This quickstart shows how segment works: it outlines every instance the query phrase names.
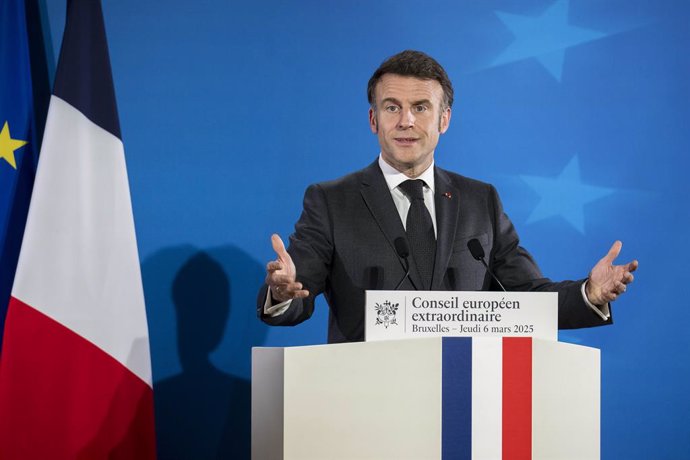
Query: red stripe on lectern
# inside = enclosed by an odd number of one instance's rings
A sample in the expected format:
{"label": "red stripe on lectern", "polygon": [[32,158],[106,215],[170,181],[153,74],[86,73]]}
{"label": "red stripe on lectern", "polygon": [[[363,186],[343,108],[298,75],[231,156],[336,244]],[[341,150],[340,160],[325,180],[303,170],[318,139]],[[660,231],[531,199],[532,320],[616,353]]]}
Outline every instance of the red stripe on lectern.
{"label": "red stripe on lectern", "polygon": [[531,460],[532,442],[532,338],[513,337],[503,339],[503,423],[502,448],[503,460]]}

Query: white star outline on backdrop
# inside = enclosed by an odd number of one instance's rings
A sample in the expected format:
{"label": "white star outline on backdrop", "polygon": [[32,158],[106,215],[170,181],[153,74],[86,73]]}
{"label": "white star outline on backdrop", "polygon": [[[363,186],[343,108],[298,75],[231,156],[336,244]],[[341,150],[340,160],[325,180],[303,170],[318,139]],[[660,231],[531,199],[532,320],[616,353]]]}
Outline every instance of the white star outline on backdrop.
{"label": "white star outline on backdrop", "polygon": [[[519,15],[500,11],[494,11],[504,25],[508,28],[515,38],[492,62],[492,67],[532,58],[536,59],[559,83],[562,78],[565,53],[568,48],[603,38],[611,34],[570,25],[568,20],[569,0],[557,0],[538,16]],[[540,196],[540,200],[527,219],[526,224],[533,223],[554,217],[561,217],[581,234],[585,235],[585,220],[584,205],[614,193],[615,189],[585,184],[582,180],[579,165],[579,159],[576,154],[556,177],[545,177],[526,175],[520,175],[521,179]]]}
{"label": "white star outline on backdrop", "polygon": [[555,177],[520,175],[521,179],[540,196],[539,202],[527,219],[527,224],[558,216],[564,219],[583,235],[585,234],[585,221],[584,206],[592,202],[616,192],[616,189],[590,185],[583,183],[580,172],[578,155],[574,155],[562,171]]}
{"label": "white star outline on backdrop", "polygon": [[515,14],[498,11],[494,12],[515,37],[514,41],[496,57],[491,65],[496,66],[530,58],[536,58],[542,65],[557,81],[561,81],[565,52],[567,48],[599,39],[605,37],[609,34],[584,28],[573,26],[568,23],[569,0],[557,0],[540,15],[536,17]]}

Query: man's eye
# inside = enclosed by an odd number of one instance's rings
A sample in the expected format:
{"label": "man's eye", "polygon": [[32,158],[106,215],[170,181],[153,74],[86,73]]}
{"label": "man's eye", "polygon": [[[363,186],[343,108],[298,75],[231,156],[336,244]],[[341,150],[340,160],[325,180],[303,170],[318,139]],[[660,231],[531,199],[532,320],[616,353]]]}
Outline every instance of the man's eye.
{"label": "man's eye", "polygon": [[390,106],[385,107],[385,110],[390,113],[396,113],[399,111],[399,107],[392,105]]}
{"label": "man's eye", "polygon": [[415,112],[419,113],[424,112],[427,110],[427,107],[423,105],[419,105],[415,106]]}

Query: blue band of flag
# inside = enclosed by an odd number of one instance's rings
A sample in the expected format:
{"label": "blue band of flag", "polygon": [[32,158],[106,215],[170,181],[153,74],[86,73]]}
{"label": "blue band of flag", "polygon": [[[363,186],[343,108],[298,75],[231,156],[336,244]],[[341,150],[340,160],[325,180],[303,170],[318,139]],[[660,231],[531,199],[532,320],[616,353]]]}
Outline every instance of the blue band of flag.
{"label": "blue band of flag", "polygon": [[110,62],[102,11],[100,3],[88,0],[69,0],[67,5],[68,13],[60,56],[60,65],[57,69],[53,94],[69,103],[96,124],[121,139],[121,134],[112,78]]}

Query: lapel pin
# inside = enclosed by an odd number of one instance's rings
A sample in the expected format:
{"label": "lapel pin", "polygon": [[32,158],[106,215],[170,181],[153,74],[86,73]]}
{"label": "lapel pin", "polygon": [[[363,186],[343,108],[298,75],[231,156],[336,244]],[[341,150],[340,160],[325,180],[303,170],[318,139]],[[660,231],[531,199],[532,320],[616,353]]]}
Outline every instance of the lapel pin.
{"label": "lapel pin", "polygon": [[452,198],[452,194],[449,192],[445,192],[443,195],[445,198],[450,199]]}

